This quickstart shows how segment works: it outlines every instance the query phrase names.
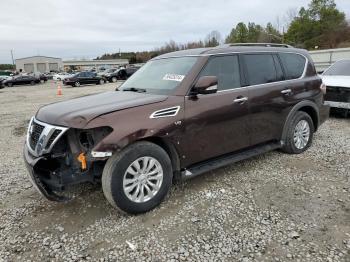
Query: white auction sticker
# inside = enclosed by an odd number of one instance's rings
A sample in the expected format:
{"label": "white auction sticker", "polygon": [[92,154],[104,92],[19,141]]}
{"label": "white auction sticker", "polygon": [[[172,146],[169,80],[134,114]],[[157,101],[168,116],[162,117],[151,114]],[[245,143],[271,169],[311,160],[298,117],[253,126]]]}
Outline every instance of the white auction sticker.
{"label": "white auction sticker", "polygon": [[176,81],[181,82],[184,78],[185,76],[184,75],[172,74],[166,74],[163,78],[163,80]]}

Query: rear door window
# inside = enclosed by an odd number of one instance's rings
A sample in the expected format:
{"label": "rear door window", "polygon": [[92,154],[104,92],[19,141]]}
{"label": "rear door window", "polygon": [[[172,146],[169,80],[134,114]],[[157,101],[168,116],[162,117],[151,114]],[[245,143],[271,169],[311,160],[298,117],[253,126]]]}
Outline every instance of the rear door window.
{"label": "rear door window", "polygon": [[235,55],[230,55],[226,56],[219,56],[210,58],[204,69],[202,71],[199,76],[216,76],[218,79],[218,90],[226,90],[241,87],[239,64],[238,57]]}
{"label": "rear door window", "polygon": [[275,82],[280,80],[281,75],[277,75],[276,67],[273,55],[269,54],[245,54],[244,57],[249,85],[256,85],[270,83]]}
{"label": "rear door window", "polygon": [[305,57],[302,56],[298,54],[290,53],[279,53],[280,58],[286,74],[286,79],[295,79],[300,78],[303,74],[305,66],[306,61]]}

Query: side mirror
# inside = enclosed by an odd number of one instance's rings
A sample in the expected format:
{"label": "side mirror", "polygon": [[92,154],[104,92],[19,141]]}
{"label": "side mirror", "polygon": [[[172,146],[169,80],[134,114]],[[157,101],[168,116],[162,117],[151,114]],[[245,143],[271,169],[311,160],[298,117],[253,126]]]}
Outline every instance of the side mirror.
{"label": "side mirror", "polygon": [[198,94],[207,94],[216,93],[217,91],[218,80],[216,76],[201,76],[197,81],[194,87],[193,86],[193,91]]}

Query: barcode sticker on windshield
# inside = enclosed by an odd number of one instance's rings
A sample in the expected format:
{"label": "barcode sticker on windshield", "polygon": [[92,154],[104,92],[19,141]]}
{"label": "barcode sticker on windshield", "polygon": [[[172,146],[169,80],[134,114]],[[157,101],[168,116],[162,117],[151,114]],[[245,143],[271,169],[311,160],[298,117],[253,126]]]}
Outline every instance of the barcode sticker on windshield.
{"label": "barcode sticker on windshield", "polygon": [[174,81],[176,81],[181,82],[184,78],[185,76],[184,75],[172,74],[166,74],[163,78],[163,80]]}

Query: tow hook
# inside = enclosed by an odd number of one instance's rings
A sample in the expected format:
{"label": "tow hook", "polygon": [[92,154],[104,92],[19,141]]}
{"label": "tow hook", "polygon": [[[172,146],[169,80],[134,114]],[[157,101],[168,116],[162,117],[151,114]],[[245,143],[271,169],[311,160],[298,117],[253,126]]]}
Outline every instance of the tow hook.
{"label": "tow hook", "polygon": [[81,153],[80,153],[78,157],[77,156],[77,160],[81,163],[81,170],[83,171],[87,169],[87,165],[85,153],[83,152]]}

